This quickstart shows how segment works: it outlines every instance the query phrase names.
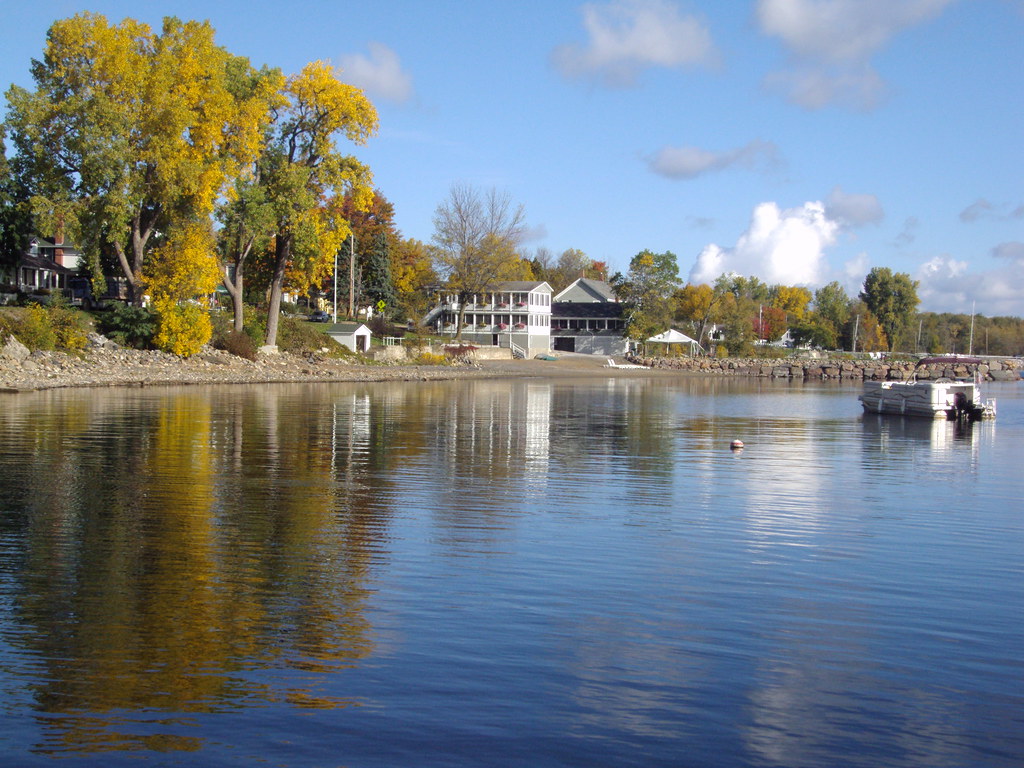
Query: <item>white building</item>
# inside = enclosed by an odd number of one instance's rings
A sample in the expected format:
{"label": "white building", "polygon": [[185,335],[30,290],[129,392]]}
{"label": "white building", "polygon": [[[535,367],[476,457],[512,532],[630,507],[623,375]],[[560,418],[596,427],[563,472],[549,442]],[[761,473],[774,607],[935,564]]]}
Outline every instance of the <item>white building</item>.
{"label": "white building", "polygon": [[[510,348],[516,356],[529,357],[551,351],[551,322],[552,288],[547,282],[510,281],[497,284],[493,290],[473,295],[467,298],[462,319],[461,339],[470,344]],[[427,315],[424,323],[431,325],[438,334],[454,336],[458,333],[459,312],[462,308],[457,295],[442,296],[442,302]]]}

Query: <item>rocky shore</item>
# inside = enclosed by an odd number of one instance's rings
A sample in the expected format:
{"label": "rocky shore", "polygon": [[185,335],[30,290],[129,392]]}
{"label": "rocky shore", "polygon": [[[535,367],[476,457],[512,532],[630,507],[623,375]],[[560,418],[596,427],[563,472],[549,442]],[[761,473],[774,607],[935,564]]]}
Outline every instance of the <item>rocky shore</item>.
{"label": "rocky shore", "polygon": [[1020,372],[1024,367],[1024,359],[988,359],[975,363],[970,363],[954,358],[918,366],[916,361],[833,359],[800,359],[768,360],[758,359],[668,358],[630,357],[632,362],[657,370],[671,370],[705,374],[807,379],[905,380],[916,374],[917,379],[958,378],[974,377],[976,371],[983,380],[1015,381],[1020,379]]}
{"label": "rocky shore", "polygon": [[91,339],[89,348],[80,355],[42,351],[31,352],[18,342],[9,339],[0,343],[0,393],[76,387],[134,386],[361,381],[441,380],[486,374],[470,366],[436,366],[361,364],[320,355],[300,356],[285,353],[262,354],[254,361],[209,348],[188,359],[157,351],[143,351],[117,346],[101,339]]}
{"label": "rocky shore", "polygon": [[[89,347],[80,354],[38,351],[32,352],[12,338],[0,341],[0,392],[12,393],[48,389],[89,387],[326,382],[421,381],[498,377],[576,377],[580,376],[627,377],[650,375],[719,375],[806,379],[907,379],[914,370],[914,364],[881,360],[779,360],[687,358],[630,358],[647,369],[616,369],[606,367],[607,358],[588,355],[558,354],[556,360],[480,360],[471,364],[447,365],[416,365],[405,359],[389,363],[364,363],[322,355],[262,354],[254,361],[209,348],[186,360],[167,353],[122,348],[93,333]],[[923,366],[917,373],[918,378],[965,378],[978,373],[987,380],[1019,380],[1024,360],[1010,359],[968,364],[951,360],[946,364]]]}

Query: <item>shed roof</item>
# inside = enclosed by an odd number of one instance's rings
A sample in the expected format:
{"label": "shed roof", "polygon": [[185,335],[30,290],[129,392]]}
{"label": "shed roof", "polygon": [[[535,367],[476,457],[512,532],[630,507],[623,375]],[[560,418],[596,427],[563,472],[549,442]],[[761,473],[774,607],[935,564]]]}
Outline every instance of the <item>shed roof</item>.
{"label": "shed roof", "polygon": [[328,329],[328,333],[349,334],[358,334],[361,332],[371,335],[373,334],[366,325],[355,321],[343,321],[332,324]]}

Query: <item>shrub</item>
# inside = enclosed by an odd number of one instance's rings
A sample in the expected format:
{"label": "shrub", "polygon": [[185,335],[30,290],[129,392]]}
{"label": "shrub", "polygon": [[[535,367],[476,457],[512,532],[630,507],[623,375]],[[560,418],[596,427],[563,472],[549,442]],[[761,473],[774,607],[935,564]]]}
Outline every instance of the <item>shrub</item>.
{"label": "shrub", "polygon": [[277,346],[283,352],[304,355],[318,352],[325,347],[332,348],[340,346],[324,332],[322,326],[308,323],[303,320],[281,316],[279,320],[277,336]]}
{"label": "shrub", "polygon": [[444,347],[444,352],[447,357],[453,361],[465,363],[472,361],[472,353],[476,351],[479,347],[472,345],[465,344],[461,345],[448,345]]}
{"label": "shrub", "polygon": [[430,366],[446,365],[450,364],[449,358],[443,355],[439,355],[428,351],[422,351],[413,360],[414,365],[432,365]]}
{"label": "shrub", "polygon": [[57,345],[57,337],[46,309],[37,304],[30,304],[23,313],[15,334],[21,343],[31,350],[54,350]]}
{"label": "shrub", "polygon": [[210,340],[212,333],[211,323],[208,312],[196,304],[190,303],[177,304],[169,300],[157,307],[157,332],[153,339],[154,346],[162,350],[183,357],[189,357],[197,353]]}
{"label": "shrub", "polygon": [[55,336],[56,346],[61,349],[72,351],[84,350],[87,344],[89,327],[84,314],[68,307],[62,302],[57,302],[46,312]]}
{"label": "shrub", "polygon": [[112,309],[101,316],[98,327],[101,333],[121,345],[142,349],[151,347],[156,330],[156,317],[154,312],[148,308],[117,303]]}
{"label": "shrub", "polygon": [[215,335],[212,344],[215,348],[223,350],[240,357],[250,360],[256,360],[257,356],[257,347],[253,340],[245,331],[239,332],[233,330],[223,335]]}

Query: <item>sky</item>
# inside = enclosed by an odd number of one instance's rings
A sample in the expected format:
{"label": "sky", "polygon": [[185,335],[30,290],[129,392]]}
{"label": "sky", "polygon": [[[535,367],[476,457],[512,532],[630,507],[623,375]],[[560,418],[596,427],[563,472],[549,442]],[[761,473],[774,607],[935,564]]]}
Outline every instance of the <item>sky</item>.
{"label": "sky", "polygon": [[683,281],[710,282],[726,271],[813,290],[836,279],[854,296],[870,268],[888,267],[918,280],[922,310],[1024,316],[1024,0],[618,0],[584,3],[561,0],[379,0],[372,2],[209,0],[93,0],[0,0],[6,31],[0,54],[0,84],[31,87],[30,60],[41,57],[49,24],[87,10],[116,23],[129,16],[159,28],[163,16],[211,21],[219,43],[236,55],[295,74],[309,61],[329,60],[344,81],[362,87],[379,111],[380,131],[364,146],[342,145],[373,169],[375,186],[395,207],[396,224],[405,237],[431,241],[434,213],[456,183],[506,193],[526,211],[528,251],[577,249],[621,272],[640,250],[675,253]]}

